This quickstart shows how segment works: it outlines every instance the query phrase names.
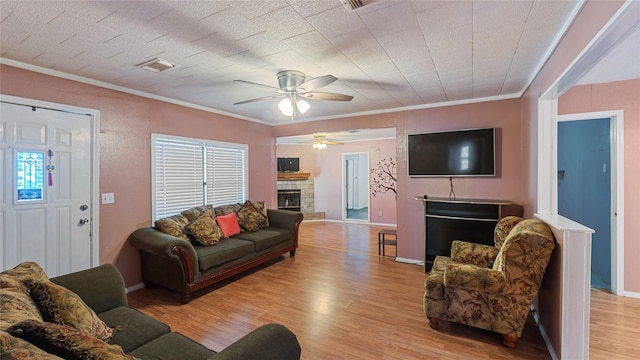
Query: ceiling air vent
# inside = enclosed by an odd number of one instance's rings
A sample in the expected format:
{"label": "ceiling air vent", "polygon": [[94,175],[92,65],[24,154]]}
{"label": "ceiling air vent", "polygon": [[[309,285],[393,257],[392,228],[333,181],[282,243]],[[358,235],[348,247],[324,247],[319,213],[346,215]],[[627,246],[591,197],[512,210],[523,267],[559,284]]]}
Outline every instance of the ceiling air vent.
{"label": "ceiling air vent", "polygon": [[156,58],[151,60],[141,63],[135,66],[141,67],[143,69],[151,71],[156,73],[176,67],[177,65],[165,60],[158,58]]}
{"label": "ceiling air vent", "polygon": [[378,0],[341,0],[341,1],[347,10],[351,11],[355,11],[356,10],[372,3],[376,2]]}

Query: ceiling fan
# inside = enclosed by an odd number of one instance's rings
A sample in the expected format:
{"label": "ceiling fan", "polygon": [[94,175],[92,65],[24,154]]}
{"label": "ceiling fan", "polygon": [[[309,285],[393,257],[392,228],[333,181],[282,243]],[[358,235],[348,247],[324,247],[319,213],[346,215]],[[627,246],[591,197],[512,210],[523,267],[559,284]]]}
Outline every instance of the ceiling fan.
{"label": "ceiling fan", "polygon": [[331,75],[326,75],[313,78],[307,81],[304,73],[296,70],[284,70],[277,73],[278,88],[268,85],[242,80],[234,80],[237,82],[245,83],[265,87],[274,90],[277,94],[275,95],[251,99],[234,103],[234,105],[238,105],[258,101],[275,98],[283,98],[278,102],[278,107],[283,115],[293,118],[296,112],[303,114],[311,107],[304,99],[339,101],[351,101],[353,96],[343,94],[314,91],[334,82],[339,79]]}
{"label": "ceiling fan", "polygon": [[326,140],[326,136],[322,134],[314,134],[313,137],[313,141],[312,146],[316,149],[320,149],[318,150],[324,149],[329,145],[344,145],[344,143],[337,142],[331,141]]}

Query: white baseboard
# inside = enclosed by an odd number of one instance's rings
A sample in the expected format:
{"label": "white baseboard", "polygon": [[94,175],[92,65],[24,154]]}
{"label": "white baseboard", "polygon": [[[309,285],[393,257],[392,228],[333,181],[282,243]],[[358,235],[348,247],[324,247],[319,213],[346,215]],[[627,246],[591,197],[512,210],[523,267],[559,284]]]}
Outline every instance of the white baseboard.
{"label": "white baseboard", "polygon": [[144,288],[144,283],[139,283],[132,286],[128,287],[125,289],[126,293],[128,293]]}
{"label": "white baseboard", "polygon": [[360,220],[361,221],[355,220],[342,220],[328,219],[324,219],[318,221],[322,221],[340,223],[356,224],[369,225],[382,226],[393,227],[397,227],[397,224],[381,223],[377,223],[364,221]]}
{"label": "white baseboard", "polygon": [[411,264],[416,265],[420,265],[420,266],[424,265],[424,261],[420,260],[406,258],[396,257],[395,260],[397,262]]}
{"label": "white baseboard", "polygon": [[634,292],[624,291],[622,294],[622,296],[633,298],[640,299],[640,293]]}

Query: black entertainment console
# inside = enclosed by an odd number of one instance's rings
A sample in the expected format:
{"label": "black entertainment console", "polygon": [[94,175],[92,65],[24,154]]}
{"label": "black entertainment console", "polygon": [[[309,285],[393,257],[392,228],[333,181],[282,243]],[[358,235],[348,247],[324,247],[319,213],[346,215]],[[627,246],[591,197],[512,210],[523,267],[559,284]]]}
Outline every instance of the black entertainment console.
{"label": "black entertainment console", "polygon": [[505,200],[471,199],[453,199],[441,197],[431,197],[423,196],[415,199],[423,202],[425,209],[425,273],[430,270],[437,255],[450,256],[452,240],[461,240],[488,245],[493,245],[493,235],[495,226],[500,219],[508,215],[522,216],[523,212],[522,206]]}

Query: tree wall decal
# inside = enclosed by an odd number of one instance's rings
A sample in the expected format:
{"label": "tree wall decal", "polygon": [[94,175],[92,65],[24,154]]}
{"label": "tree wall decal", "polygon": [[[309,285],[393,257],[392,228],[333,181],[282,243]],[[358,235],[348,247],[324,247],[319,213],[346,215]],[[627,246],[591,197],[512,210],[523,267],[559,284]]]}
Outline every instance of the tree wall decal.
{"label": "tree wall decal", "polygon": [[383,194],[392,191],[397,198],[396,183],[397,183],[396,174],[396,164],[391,157],[382,159],[377,163],[376,167],[370,170],[372,177],[372,184],[371,189],[373,197],[377,194]]}

